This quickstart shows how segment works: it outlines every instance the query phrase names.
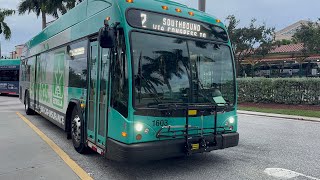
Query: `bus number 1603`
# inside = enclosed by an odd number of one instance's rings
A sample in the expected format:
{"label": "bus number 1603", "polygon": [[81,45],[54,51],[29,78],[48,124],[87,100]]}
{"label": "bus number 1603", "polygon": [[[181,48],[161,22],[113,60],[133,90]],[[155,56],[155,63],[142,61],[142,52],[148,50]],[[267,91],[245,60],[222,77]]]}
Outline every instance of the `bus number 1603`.
{"label": "bus number 1603", "polygon": [[168,126],[168,120],[154,120],[153,122],[153,126]]}

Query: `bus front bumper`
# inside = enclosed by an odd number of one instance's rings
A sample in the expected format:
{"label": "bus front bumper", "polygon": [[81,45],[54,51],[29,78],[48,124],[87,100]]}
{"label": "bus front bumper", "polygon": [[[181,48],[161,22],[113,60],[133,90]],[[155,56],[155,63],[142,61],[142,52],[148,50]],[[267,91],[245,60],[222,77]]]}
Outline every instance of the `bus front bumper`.
{"label": "bus front bumper", "polygon": [[[129,145],[107,138],[107,150],[106,157],[113,160],[123,162],[135,162],[155,160],[164,159],[174,157],[189,155],[196,153],[210,152],[210,151],[232,147],[237,146],[239,141],[239,133],[229,133],[229,134],[216,135],[216,143],[214,143],[214,136],[206,136],[205,139],[209,145],[205,148],[200,148],[196,150],[192,150],[191,154],[188,153],[188,149],[186,146],[186,140],[184,139],[167,140],[152,142],[142,143]],[[189,140],[189,144],[195,144],[200,142],[202,138],[198,137]]]}

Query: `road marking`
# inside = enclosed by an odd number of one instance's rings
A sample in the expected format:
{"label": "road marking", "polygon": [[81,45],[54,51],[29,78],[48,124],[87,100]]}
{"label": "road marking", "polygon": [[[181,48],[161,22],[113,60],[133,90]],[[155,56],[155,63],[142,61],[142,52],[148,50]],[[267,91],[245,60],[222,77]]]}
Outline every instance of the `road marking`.
{"label": "road marking", "polygon": [[39,129],[34,125],[25,117],[18,112],[16,114],[27,124],[30,126],[33,131],[34,131],[48,144],[59,156],[81,179],[89,180],[92,180],[92,178],[74,161],[57,145],[49,138]]}
{"label": "road marking", "polygon": [[300,176],[306,177],[306,178],[314,180],[320,180],[320,179],[313,177],[309,176],[293,171],[285,169],[279,168],[267,168],[263,171],[270,176],[272,176],[278,178],[289,179],[294,178]]}

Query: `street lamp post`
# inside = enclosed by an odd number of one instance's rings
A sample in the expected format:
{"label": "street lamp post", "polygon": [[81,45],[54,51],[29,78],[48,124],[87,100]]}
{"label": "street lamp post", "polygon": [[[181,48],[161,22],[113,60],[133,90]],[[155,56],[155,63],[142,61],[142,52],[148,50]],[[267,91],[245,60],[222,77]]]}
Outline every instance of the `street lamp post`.
{"label": "street lamp post", "polygon": [[205,12],[206,6],[206,0],[199,0],[199,2],[198,6],[199,10]]}

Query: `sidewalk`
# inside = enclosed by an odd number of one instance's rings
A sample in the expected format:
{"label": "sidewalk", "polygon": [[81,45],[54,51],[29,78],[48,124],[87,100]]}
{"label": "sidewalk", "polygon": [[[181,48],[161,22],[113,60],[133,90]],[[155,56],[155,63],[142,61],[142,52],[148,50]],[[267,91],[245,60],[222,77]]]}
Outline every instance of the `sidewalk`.
{"label": "sidewalk", "polygon": [[249,111],[237,110],[238,114],[252,115],[259,116],[271,117],[280,118],[288,119],[299,120],[307,121],[320,122],[320,118],[310,117],[299,116],[289,115],[278,114],[270,113],[265,113]]}
{"label": "sidewalk", "polygon": [[44,142],[16,113],[8,111],[9,112],[1,111],[0,116],[0,179],[49,179],[80,179],[65,162],[51,149],[49,145]]}

